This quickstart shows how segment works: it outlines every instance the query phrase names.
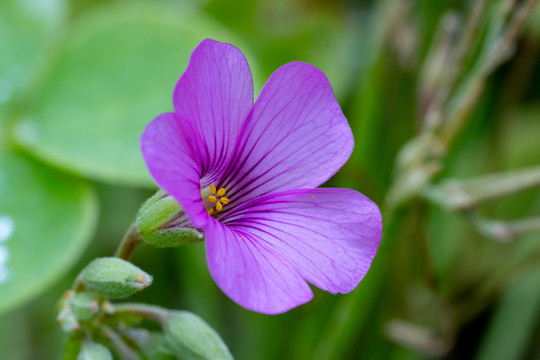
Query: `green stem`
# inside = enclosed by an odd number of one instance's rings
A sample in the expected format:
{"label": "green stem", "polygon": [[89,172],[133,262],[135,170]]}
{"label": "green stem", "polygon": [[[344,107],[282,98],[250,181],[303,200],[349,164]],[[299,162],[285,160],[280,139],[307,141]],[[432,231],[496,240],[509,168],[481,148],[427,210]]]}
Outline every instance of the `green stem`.
{"label": "green stem", "polygon": [[137,303],[122,303],[120,304],[113,304],[113,309],[115,314],[133,315],[139,317],[151,320],[162,323],[168,319],[171,315],[170,311],[157,306]]}
{"label": "green stem", "polygon": [[101,326],[101,331],[103,335],[108,341],[110,345],[122,360],[140,360],[139,357],[134,350],[132,350],[114,330],[107,326]]}
{"label": "green stem", "polygon": [[143,241],[139,233],[138,228],[136,224],[132,224],[125,235],[116,252],[115,256],[119,258],[124,260],[129,261],[133,252],[139,243]]}

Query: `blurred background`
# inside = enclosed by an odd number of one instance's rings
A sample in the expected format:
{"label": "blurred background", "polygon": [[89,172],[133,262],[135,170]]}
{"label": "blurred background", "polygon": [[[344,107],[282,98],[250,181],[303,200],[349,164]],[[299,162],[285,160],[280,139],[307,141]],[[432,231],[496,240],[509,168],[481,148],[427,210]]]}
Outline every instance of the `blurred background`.
{"label": "blurred background", "polygon": [[154,276],[153,286],[130,299],[197,313],[219,332],[236,359],[466,359],[540,359],[540,86],[540,14],[531,0],[334,0],[191,0],[181,1],[1,0],[0,5],[0,350],[2,359],[62,359],[63,332],[55,321],[57,302],[81,269],[95,257],[112,255],[140,206],[156,189],[142,161],[137,141],[145,125],[160,113],[172,110],[171,93],[193,49],[205,37],[239,46],[250,62],[257,94],[273,70],[290,61],[306,61],[325,72],[355,134],[356,149],[348,163],[326,186],[354,188],[370,197],[382,208],[384,228],[383,240],[370,272],[353,293],[335,296],[316,289],[312,302],[279,316],[265,316],[242,309],[221,293],[207,271],[203,244],[177,249],[138,248],[132,262]]}

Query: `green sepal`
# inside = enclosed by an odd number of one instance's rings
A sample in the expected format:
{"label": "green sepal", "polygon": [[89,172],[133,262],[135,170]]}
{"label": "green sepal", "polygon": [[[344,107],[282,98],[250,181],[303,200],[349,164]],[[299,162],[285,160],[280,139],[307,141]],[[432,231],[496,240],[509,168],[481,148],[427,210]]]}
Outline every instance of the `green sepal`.
{"label": "green sepal", "polygon": [[149,286],[152,281],[152,277],[136,266],[122,259],[111,257],[97,258],[93,261],[83,270],[81,279],[86,288],[93,291],[102,296],[109,299],[118,299],[127,297]]}
{"label": "green sepal", "polygon": [[203,241],[204,237],[202,233],[193,228],[172,228],[170,229],[165,229],[147,233],[142,233],[140,234],[144,241],[156,247],[177,247],[189,245]]}
{"label": "green sepal", "polygon": [[163,325],[164,334],[168,344],[178,357],[188,360],[231,360],[233,358],[227,347],[215,330],[213,329],[197,315],[186,311],[177,311],[172,313],[171,317],[166,320]]}
{"label": "green sepal", "polygon": [[83,343],[80,353],[78,355],[77,360],[111,360],[114,358],[108,348],[100,344],[94,343]]}
{"label": "green sepal", "polygon": [[142,233],[148,233],[158,229],[173,219],[182,212],[182,208],[174,198],[170,196],[164,191],[160,189],[142,205],[138,213],[136,221],[138,229]]}
{"label": "green sepal", "polygon": [[162,190],[157,190],[159,191],[146,201],[140,209],[136,221],[137,226],[140,235],[143,240],[151,245],[158,247],[179,247],[203,241],[204,237],[202,233],[194,227],[186,226],[185,227],[171,226],[171,222],[182,217],[186,218],[185,223],[189,223],[187,217],[182,208],[174,198]]}

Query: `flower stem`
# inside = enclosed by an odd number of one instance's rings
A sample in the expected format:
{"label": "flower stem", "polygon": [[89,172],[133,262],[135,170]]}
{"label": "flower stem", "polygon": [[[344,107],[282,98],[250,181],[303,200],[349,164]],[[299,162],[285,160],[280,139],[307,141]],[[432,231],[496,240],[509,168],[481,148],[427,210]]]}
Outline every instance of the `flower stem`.
{"label": "flower stem", "polygon": [[127,261],[130,259],[133,252],[138,244],[142,242],[142,239],[139,233],[138,227],[133,223],[125,235],[116,252],[115,256],[119,258]]}
{"label": "flower stem", "polygon": [[122,360],[139,360],[139,358],[135,351],[130,348],[117,333],[114,332],[114,330],[107,326],[101,326],[101,330],[103,335],[108,341],[110,345]]}
{"label": "flower stem", "polygon": [[115,314],[119,314],[132,315],[162,323],[170,317],[170,311],[166,309],[157,306],[137,303],[123,303],[119,304],[113,304],[113,310]]}

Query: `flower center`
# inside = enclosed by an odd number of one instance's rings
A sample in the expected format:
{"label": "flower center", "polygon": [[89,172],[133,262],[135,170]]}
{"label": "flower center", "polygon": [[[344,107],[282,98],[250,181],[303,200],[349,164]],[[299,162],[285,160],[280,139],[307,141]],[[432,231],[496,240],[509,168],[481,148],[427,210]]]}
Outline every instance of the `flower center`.
{"label": "flower center", "polygon": [[208,189],[209,189],[211,194],[206,197],[203,195],[203,201],[207,210],[208,214],[211,215],[216,211],[221,211],[225,205],[229,204],[230,200],[225,196],[226,192],[225,188],[220,188],[218,191],[214,185],[209,185]]}

